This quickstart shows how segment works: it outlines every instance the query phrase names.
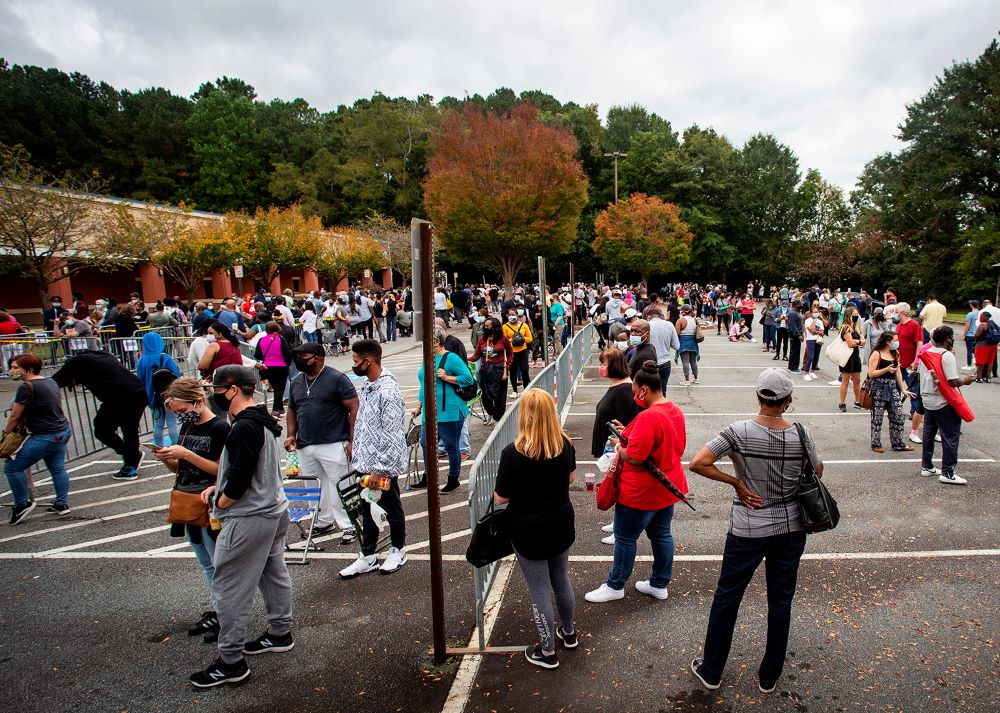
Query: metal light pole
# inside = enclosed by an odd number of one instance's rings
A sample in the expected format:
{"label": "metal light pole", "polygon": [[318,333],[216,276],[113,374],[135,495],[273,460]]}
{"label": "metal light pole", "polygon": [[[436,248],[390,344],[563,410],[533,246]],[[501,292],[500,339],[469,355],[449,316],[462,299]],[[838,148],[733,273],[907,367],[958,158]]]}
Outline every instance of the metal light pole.
{"label": "metal light pole", "polygon": [[623,158],[628,156],[628,153],[615,151],[616,152],[605,153],[604,157],[614,157],[614,186],[615,204],[618,204],[618,162],[619,158]]}
{"label": "metal light pole", "polygon": [[542,316],[543,360],[546,366],[549,364],[548,348],[549,326],[549,316],[547,310],[546,302],[547,294],[545,288],[546,279],[545,272],[545,261],[542,256],[538,256],[539,302]]}

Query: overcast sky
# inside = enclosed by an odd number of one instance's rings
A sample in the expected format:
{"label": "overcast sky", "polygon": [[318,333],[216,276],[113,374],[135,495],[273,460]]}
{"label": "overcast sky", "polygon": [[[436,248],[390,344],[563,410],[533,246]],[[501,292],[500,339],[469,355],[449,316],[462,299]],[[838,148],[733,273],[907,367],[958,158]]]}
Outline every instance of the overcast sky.
{"label": "overcast sky", "polygon": [[239,77],[256,87],[260,99],[302,97],[323,112],[379,91],[392,96],[488,94],[501,85],[515,90],[542,89],[564,102],[598,103],[602,120],[611,105],[639,103],[670,121],[678,132],[693,123],[713,127],[739,145],[756,132],[772,133],[797,153],[801,170],[817,167],[826,178],[849,189],[870,157],[901,147],[894,137],[907,103],[920,98],[950,63],[978,57],[1000,29],[1000,3],[996,0],[715,1],[511,0],[478,3],[471,0],[326,1],[255,0],[0,0],[0,54],[12,64],[32,64],[81,72],[119,88],[136,89],[157,85],[188,96],[202,83],[223,75]]}

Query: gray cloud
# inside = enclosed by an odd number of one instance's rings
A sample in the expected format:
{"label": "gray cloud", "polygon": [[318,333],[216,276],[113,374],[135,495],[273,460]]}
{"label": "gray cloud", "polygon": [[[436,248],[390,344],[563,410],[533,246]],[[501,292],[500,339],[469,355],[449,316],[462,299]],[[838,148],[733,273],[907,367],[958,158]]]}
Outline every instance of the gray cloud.
{"label": "gray cloud", "polygon": [[221,75],[237,76],[254,85],[262,99],[303,97],[323,112],[379,91],[394,96],[488,94],[501,85],[518,91],[539,88],[564,101],[599,104],[602,116],[612,104],[639,103],[671,121],[678,132],[693,123],[714,127],[739,145],[756,132],[772,133],[795,150],[802,169],[817,168],[829,179],[848,188],[869,158],[900,146],[894,138],[907,104],[921,97],[950,62],[976,58],[996,35],[1000,22],[1000,6],[993,0],[894,0],[876,3],[854,0],[836,3],[706,1],[700,3],[654,0],[612,3],[593,0],[518,0],[476,4],[458,0],[401,0],[367,3],[254,0],[176,0],[172,2],[93,0],[0,0],[0,45],[9,61],[77,70],[121,88],[163,86],[185,95]]}

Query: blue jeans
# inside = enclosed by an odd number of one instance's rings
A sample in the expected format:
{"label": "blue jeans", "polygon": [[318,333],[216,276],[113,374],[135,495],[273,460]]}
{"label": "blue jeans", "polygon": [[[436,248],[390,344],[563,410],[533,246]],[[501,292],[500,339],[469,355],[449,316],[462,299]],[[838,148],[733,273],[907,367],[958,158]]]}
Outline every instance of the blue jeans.
{"label": "blue jeans", "polygon": [[765,653],[758,671],[759,681],[766,687],[773,685],[781,674],[786,653],[790,626],[791,606],[795,591],[799,564],[807,538],[804,531],[758,538],[747,538],[729,534],[726,541],[721,570],[710,613],[703,655],[704,662],[699,670],[706,680],[713,683],[720,681],[730,650],[738,611],[746,589],[761,561],[765,560],[766,587],[768,606],[768,621]]}
{"label": "blue jeans", "polygon": [[216,602],[212,587],[214,576],[214,566],[213,562],[215,546],[215,542],[210,535],[211,531],[208,527],[200,528],[201,532],[201,543],[194,543],[185,525],[185,533],[188,541],[197,559],[203,570],[208,587],[213,612],[216,610]]}
{"label": "blue jeans", "polygon": [[388,341],[396,341],[397,337],[397,318],[394,314],[393,316],[386,317],[386,337]]}
{"label": "blue jeans", "polygon": [[651,586],[658,588],[666,588],[671,580],[674,551],[674,542],[670,528],[673,514],[673,506],[657,510],[640,510],[619,504],[615,505],[614,528],[614,561],[606,583],[610,588],[621,591],[632,573],[636,555],[636,543],[639,535],[645,531],[652,545],[653,559],[652,573],[649,581]]}
{"label": "blue jeans", "polygon": [[975,338],[974,336],[970,336],[966,335],[965,338],[965,342],[967,350],[967,366],[972,366],[974,362]]}
{"label": "blue jeans", "polygon": [[920,393],[919,373],[907,369],[902,376],[908,390],[918,395],[914,398],[910,398],[910,412],[911,416],[916,412],[921,405],[919,393]]}
{"label": "blue jeans", "polygon": [[[469,430],[469,418],[463,419],[463,424],[459,440],[459,447],[460,453],[467,453],[471,455],[471,448]],[[439,428],[439,435],[437,449],[439,451],[447,451]]]}
{"label": "blue jeans", "polygon": [[174,445],[178,443],[178,423],[176,414],[168,409],[164,406],[151,407],[153,426],[152,434],[154,444],[158,446],[164,446],[163,435],[165,426],[170,439],[170,445]]}
{"label": "blue jeans", "polygon": [[[461,460],[459,444],[464,418],[456,421],[438,422],[437,427],[440,438],[444,444],[444,449],[448,453],[449,467],[448,477],[458,479],[461,473]],[[426,442],[426,422],[421,425],[420,441],[425,465],[428,461]]]}
{"label": "blue jeans", "polygon": [[307,343],[319,343],[319,331],[308,332],[303,329],[302,336],[303,340]]}
{"label": "blue jeans", "polygon": [[44,460],[50,474],[55,493],[54,505],[67,505],[69,486],[69,480],[65,465],[66,448],[72,432],[71,426],[61,432],[52,434],[33,434],[28,437],[13,459],[4,462],[4,471],[12,492],[15,507],[25,506],[29,501],[28,481],[26,471],[40,460]]}
{"label": "blue jeans", "polygon": [[774,348],[776,344],[776,325],[763,325],[763,339],[765,347],[770,348]]}

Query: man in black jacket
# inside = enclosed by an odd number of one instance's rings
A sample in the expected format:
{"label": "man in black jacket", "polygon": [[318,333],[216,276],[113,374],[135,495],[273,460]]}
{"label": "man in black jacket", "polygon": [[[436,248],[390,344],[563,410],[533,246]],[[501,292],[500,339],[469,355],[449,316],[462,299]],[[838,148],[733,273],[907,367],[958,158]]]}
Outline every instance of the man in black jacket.
{"label": "man in black jacket", "polygon": [[799,365],[802,336],[804,332],[804,324],[800,311],[802,304],[800,301],[796,300],[791,303],[791,309],[788,313],[787,318],[787,326],[789,346],[789,352],[788,369],[794,373],[799,373]]}
{"label": "man in black jacket", "polygon": [[656,351],[653,345],[649,343],[649,338],[650,326],[648,321],[644,319],[635,319],[630,326],[630,343],[636,346],[636,350],[629,364],[630,371],[630,375],[633,380],[645,361],[651,360],[656,364],[657,358]]}
{"label": "man in black jacket", "polygon": [[138,478],[138,469],[143,457],[139,444],[139,426],[147,405],[147,397],[144,383],[108,352],[87,349],[80,351],[65,361],[64,365],[52,377],[60,387],[83,385],[101,404],[93,418],[94,436],[124,459],[121,469],[111,477],[116,480],[130,481]]}

